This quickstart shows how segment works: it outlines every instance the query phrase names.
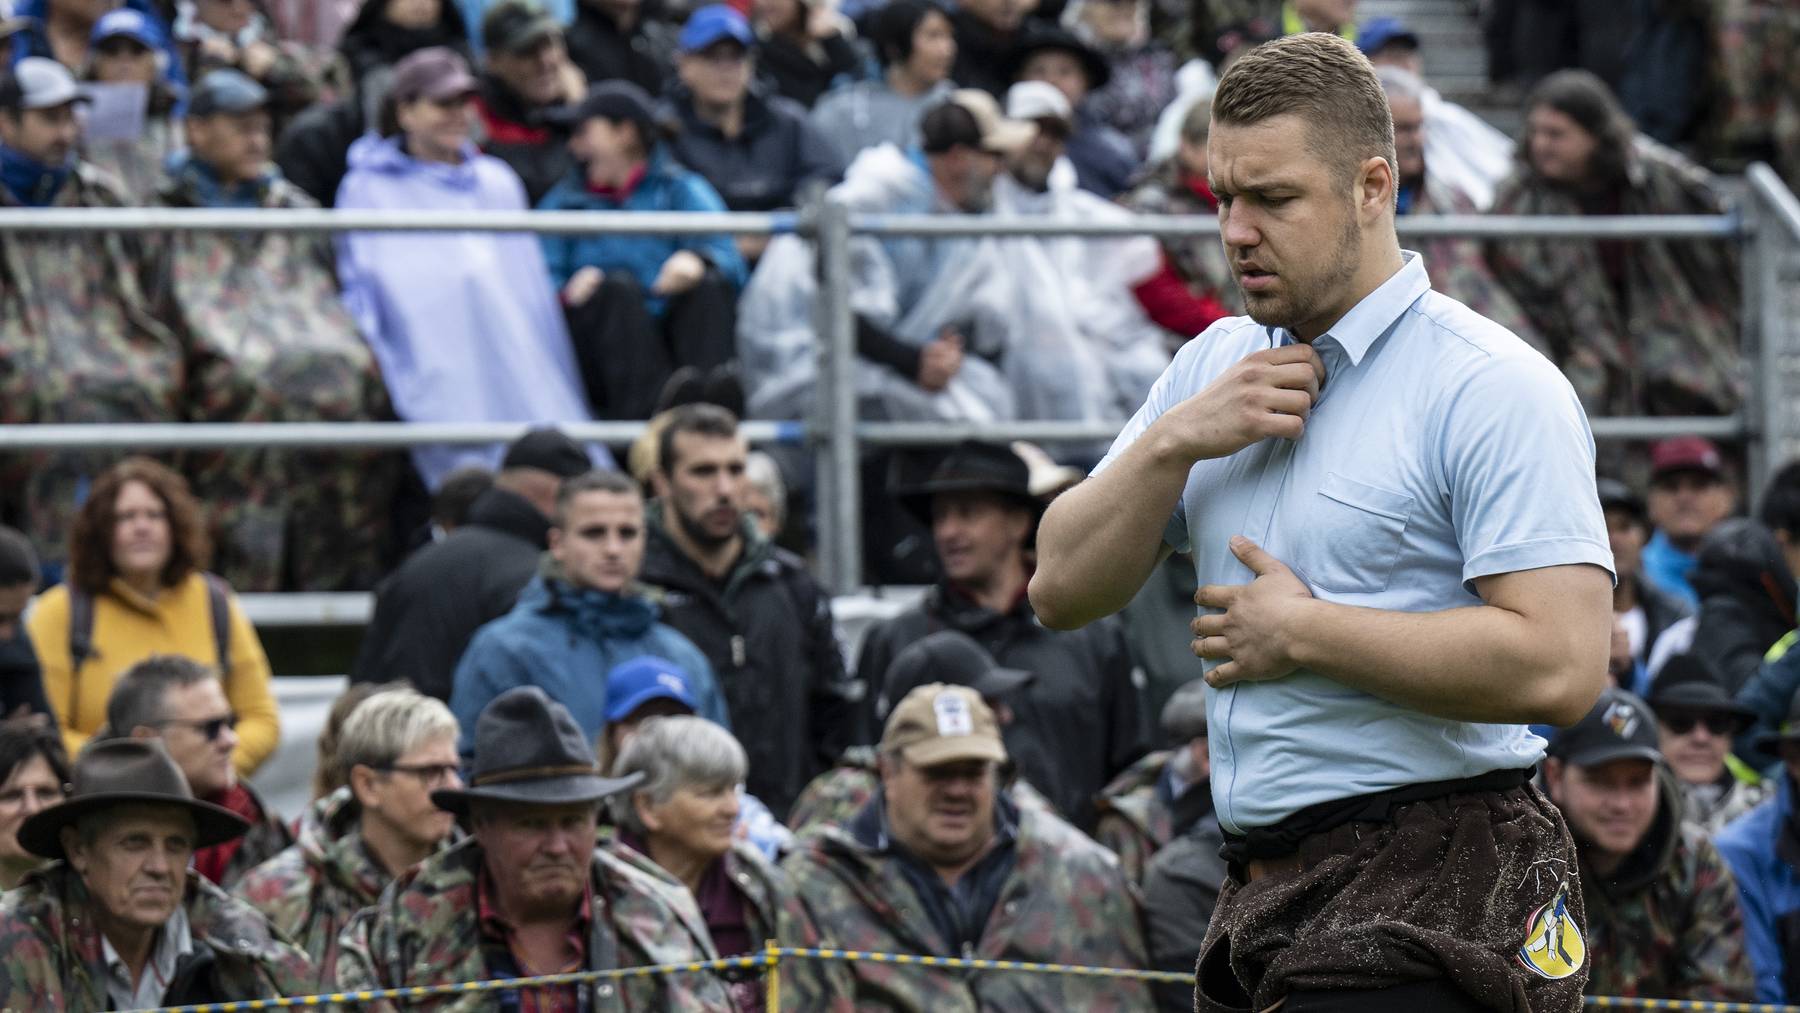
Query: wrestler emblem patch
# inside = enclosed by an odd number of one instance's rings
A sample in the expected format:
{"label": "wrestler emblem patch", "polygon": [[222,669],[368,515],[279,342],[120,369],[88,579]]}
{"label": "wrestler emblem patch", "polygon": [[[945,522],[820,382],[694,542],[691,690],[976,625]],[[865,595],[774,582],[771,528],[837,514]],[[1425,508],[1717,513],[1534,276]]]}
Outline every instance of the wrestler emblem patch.
{"label": "wrestler emblem patch", "polygon": [[1603,716],[1604,723],[1621,739],[1629,739],[1636,729],[1639,719],[1636,710],[1626,703],[1614,703],[1608,707]]}
{"label": "wrestler emblem patch", "polygon": [[1527,919],[1525,940],[1517,954],[1518,959],[1527,969],[1544,978],[1554,980],[1566,978],[1580,970],[1585,961],[1586,947],[1579,928],[1567,907],[1568,880],[1564,879],[1549,902],[1532,913]]}

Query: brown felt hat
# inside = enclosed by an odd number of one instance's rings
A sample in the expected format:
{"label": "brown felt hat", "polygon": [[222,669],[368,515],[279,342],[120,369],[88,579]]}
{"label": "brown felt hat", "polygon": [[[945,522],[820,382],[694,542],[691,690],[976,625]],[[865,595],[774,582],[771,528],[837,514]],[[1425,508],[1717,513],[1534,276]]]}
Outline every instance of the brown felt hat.
{"label": "brown felt hat", "polygon": [[32,815],[16,831],[20,845],[33,854],[52,859],[64,858],[60,832],[88,814],[113,807],[136,804],[165,804],[185,809],[193,816],[196,829],[195,848],[203,848],[239,837],[249,829],[250,823],[228,809],[196,799],[181,771],[160,739],[114,739],[92,742],[76,757],[71,777],[71,794],[62,802]]}

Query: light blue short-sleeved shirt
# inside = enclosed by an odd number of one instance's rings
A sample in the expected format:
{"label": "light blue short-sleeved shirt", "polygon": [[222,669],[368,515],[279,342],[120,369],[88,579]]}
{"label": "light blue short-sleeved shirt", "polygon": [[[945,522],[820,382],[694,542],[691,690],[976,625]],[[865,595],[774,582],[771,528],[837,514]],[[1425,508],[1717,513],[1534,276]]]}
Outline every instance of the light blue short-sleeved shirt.
{"label": "light blue short-sleeved shirt", "polygon": [[[1384,610],[1430,612],[1482,604],[1472,582],[1482,576],[1582,562],[1612,570],[1612,558],[1595,487],[1593,436],[1572,387],[1550,362],[1504,328],[1431,289],[1422,259],[1407,252],[1403,267],[1315,342],[1328,377],[1300,440],[1265,439],[1228,457],[1195,463],[1164,539],[1177,550],[1192,551],[1200,584],[1244,584],[1253,577],[1229,550],[1229,538],[1242,533],[1291,567],[1321,600]],[[1220,825],[1234,834],[1273,824],[1317,802],[1532,765],[1542,758],[1545,741],[1521,725],[1471,723],[1427,716],[1303,669],[1279,680],[1237,684],[1208,694],[1212,786]],[[1254,352],[1294,341],[1290,333],[1241,317],[1222,320],[1183,347],[1094,472],[1102,470],[1165,411],[1203,389],[1229,367]]]}

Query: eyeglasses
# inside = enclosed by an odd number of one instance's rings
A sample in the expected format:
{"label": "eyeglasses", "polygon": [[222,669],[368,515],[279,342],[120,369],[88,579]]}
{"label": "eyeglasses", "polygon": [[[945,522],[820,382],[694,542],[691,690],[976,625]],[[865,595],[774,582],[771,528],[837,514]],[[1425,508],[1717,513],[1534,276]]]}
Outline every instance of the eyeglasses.
{"label": "eyeglasses", "polygon": [[1674,735],[1685,735],[1691,733],[1697,724],[1703,724],[1713,736],[1726,737],[1735,734],[1739,727],[1739,720],[1733,716],[1722,714],[1689,714],[1664,715],[1659,719]]}
{"label": "eyeglasses", "polygon": [[392,773],[404,773],[418,778],[427,788],[447,783],[460,772],[460,764],[415,764],[409,765],[393,764],[375,767],[378,771]]}
{"label": "eyeglasses", "polygon": [[168,719],[152,723],[154,727],[180,726],[193,729],[209,742],[218,740],[227,728],[235,730],[238,723],[238,716],[233,713],[225,716],[198,721]]}

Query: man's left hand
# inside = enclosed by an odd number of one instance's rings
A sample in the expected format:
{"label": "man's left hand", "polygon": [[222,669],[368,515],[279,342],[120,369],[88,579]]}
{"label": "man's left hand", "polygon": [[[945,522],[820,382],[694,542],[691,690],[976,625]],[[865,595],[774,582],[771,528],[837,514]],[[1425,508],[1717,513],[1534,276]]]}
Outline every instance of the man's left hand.
{"label": "man's left hand", "polygon": [[1197,606],[1224,610],[1220,613],[1201,616],[1192,621],[1194,654],[1206,660],[1225,660],[1205,675],[1208,685],[1216,689],[1242,681],[1264,681],[1282,678],[1298,667],[1287,651],[1288,623],[1296,602],[1312,599],[1311,591],[1288,567],[1244,536],[1235,536],[1229,544],[1234,554],[1256,577],[1247,585],[1203,585],[1193,597]]}

